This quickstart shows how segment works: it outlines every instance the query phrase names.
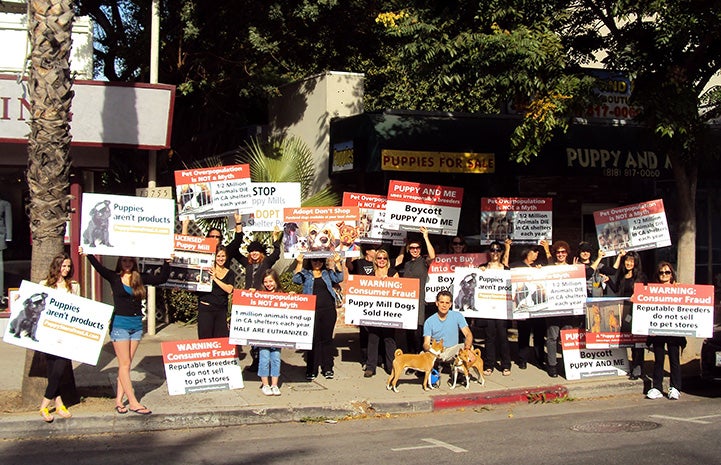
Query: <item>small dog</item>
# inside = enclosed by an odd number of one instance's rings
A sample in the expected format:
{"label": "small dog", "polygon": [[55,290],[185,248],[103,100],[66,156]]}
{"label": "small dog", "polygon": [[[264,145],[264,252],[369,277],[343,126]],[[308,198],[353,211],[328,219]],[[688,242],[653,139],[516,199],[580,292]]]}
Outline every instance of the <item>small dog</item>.
{"label": "small dog", "polygon": [[83,238],[84,244],[93,247],[100,245],[104,245],[112,247],[109,241],[109,222],[112,212],[109,199],[96,204],[89,213],[90,221],[86,229],[83,234]]}
{"label": "small dog", "polygon": [[459,285],[460,289],[454,303],[456,310],[460,311],[471,310],[475,310],[475,290],[477,282],[476,273],[471,273],[463,278]]}
{"label": "small dog", "polygon": [[457,382],[457,377],[460,372],[465,376],[465,389],[469,389],[470,374],[472,369],[476,371],[476,379],[481,386],[485,386],[485,380],[483,376],[483,361],[481,357],[481,353],[479,349],[467,349],[463,348],[459,350],[452,366],[453,376],[453,380],[451,385],[451,389],[455,389]]}
{"label": "small dog", "polygon": [[436,360],[444,350],[443,345],[443,340],[437,341],[432,338],[431,343],[430,351],[417,354],[404,354],[401,349],[396,349],[391,374],[387,382],[387,389],[398,393],[396,385],[401,374],[403,374],[406,368],[411,368],[418,371],[423,371],[425,374],[422,386],[424,390],[433,389],[430,379],[430,375]]}
{"label": "small dog", "polygon": [[23,308],[14,319],[10,322],[9,329],[10,334],[14,334],[14,337],[20,338],[23,332],[34,341],[37,342],[36,333],[39,320],[42,313],[45,309],[45,300],[49,294],[43,293],[35,293],[23,302]]}

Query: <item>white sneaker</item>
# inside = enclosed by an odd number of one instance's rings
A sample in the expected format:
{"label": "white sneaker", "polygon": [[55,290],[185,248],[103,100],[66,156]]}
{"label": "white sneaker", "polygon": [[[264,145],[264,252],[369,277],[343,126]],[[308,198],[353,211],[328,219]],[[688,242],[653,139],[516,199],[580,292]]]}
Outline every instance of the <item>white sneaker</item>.
{"label": "white sneaker", "polygon": [[671,400],[678,400],[680,396],[680,392],[675,388],[674,387],[670,387],[668,393],[668,398]]}
{"label": "white sneaker", "polygon": [[271,388],[272,394],[275,396],[280,396],[281,394],[279,387],[276,385],[272,385]]}
{"label": "white sneaker", "polygon": [[[663,395],[661,391],[655,388],[652,388],[647,392],[646,397],[649,399],[658,399],[663,397]],[[670,390],[669,392],[669,397],[670,395]]]}
{"label": "white sneaker", "polygon": [[267,385],[263,385],[261,389],[263,394],[267,396],[273,396],[274,394],[272,389],[271,386]]}

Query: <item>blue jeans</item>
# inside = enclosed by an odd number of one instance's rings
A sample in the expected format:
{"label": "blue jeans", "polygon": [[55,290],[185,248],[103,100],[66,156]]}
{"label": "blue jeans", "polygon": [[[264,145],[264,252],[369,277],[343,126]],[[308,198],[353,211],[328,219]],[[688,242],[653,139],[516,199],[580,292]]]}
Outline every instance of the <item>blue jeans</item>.
{"label": "blue jeans", "polygon": [[280,375],[281,358],[280,353],[280,348],[259,347],[259,353],[258,376],[263,377],[271,376],[272,377],[279,377]]}

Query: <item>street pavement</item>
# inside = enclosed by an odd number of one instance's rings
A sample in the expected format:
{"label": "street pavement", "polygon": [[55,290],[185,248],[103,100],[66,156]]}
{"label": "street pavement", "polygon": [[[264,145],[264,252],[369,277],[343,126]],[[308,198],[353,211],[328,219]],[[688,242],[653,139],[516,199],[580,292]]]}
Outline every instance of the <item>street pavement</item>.
{"label": "street pavement", "polygon": [[[462,385],[452,391],[447,382],[450,376],[443,372],[439,388],[427,392],[422,389],[421,380],[411,373],[401,377],[397,393],[386,389],[387,376],[380,368],[373,378],[364,378],[359,359],[358,333],[356,328],[337,328],[335,338],[337,352],[333,379],[318,378],[313,381],[305,381],[305,364],[302,351],[283,349],[280,383],[282,396],[266,396],[261,393],[258,374],[243,370],[244,388],[227,391],[198,392],[185,395],[168,395],[160,344],[164,341],[196,339],[197,326],[175,323],[159,328],[155,336],[145,335],[136,354],[131,374],[138,399],[153,411],[153,415],[117,414],[114,409],[114,395],[118,363],[109,342],[104,345],[97,366],[75,364],[74,375],[81,396],[93,399],[70,408],[72,419],[56,418],[52,424],[44,423],[37,412],[7,413],[0,415],[0,438],[6,439],[174,429],[298,421],[330,421],[357,416],[430,412],[440,409],[469,407],[517,402],[547,402],[566,397],[576,399],[625,395],[641,396],[649,386],[649,379],[632,381],[625,377],[601,378],[569,381],[561,377],[551,378],[542,370],[529,364],[527,370],[520,370],[514,363],[511,375],[504,378],[498,371],[487,377],[485,387],[473,382],[467,391]],[[0,391],[20,391],[26,350],[0,341]],[[684,366],[687,372],[697,364],[699,345],[689,340]],[[239,361],[243,369],[251,363],[246,347]],[[650,373],[652,364],[650,355],[645,366]]]}

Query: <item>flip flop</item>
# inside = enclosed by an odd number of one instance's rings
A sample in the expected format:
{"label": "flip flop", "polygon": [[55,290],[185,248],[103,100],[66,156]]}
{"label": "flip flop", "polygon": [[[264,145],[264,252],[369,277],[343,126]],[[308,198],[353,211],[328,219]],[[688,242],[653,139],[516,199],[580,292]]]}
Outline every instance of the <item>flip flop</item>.
{"label": "flip flop", "polygon": [[141,408],[137,409],[128,409],[132,412],[142,415],[148,415],[152,413],[153,412],[146,407],[142,406]]}
{"label": "flip flop", "polygon": [[126,414],[128,411],[128,409],[124,406],[115,405],[115,409],[118,414]]}
{"label": "flip flop", "polygon": [[47,423],[51,423],[54,421],[54,417],[50,413],[48,408],[43,408],[39,411],[43,420]]}
{"label": "flip flop", "polygon": [[72,415],[64,405],[63,405],[59,407],[56,407],[55,411],[57,415],[63,418],[67,419],[72,417]]}

